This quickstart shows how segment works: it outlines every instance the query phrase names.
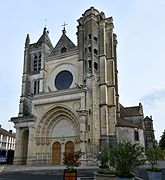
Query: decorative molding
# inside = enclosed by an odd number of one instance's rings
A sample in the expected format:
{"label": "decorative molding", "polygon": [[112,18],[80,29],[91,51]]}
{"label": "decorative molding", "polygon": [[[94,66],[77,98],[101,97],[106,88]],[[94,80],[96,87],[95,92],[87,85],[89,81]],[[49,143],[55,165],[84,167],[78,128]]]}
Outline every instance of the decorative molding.
{"label": "decorative molding", "polygon": [[35,107],[37,114],[41,114],[42,113],[44,109],[43,106],[36,106],[36,109]]}
{"label": "decorative molding", "polygon": [[73,108],[76,110],[78,110],[82,107],[81,106],[80,102],[76,102],[73,104]]}

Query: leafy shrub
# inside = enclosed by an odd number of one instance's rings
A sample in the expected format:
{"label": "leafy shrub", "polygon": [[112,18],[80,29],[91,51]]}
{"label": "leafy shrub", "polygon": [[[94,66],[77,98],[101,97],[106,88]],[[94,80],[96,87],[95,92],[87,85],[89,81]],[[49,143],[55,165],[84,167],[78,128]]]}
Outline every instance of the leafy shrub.
{"label": "leafy shrub", "polygon": [[108,147],[104,147],[104,148],[101,153],[100,158],[100,160],[101,166],[99,167],[105,169],[109,167],[108,164],[110,155],[109,157],[109,148]]}
{"label": "leafy shrub", "polygon": [[110,149],[110,161],[114,164],[115,164],[117,176],[122,177],[133,177],[132,171],[133,172],[135,168],[135,167],[139,165],[144,164],[145,160],[144,148],[138,144],[132,144],[129,142],[121,142],[123,143],[118,143],[114,148]]}

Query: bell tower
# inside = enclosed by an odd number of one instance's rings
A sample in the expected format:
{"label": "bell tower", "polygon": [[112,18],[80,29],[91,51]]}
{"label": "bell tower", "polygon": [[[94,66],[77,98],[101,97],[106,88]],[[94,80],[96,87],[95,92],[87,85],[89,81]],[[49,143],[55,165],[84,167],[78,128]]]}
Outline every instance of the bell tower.
{"label": "bell tower", "polygon": [[53,47],[48,35],[49,33],[45,27],[43,31],[43,33],[36,43],[30,44],[30,38],[28,33],[25,41],[24,60],[23,72],[22,81],[22,87],[21,98],[19,108],[19,116],[30,115],[31,113],[31,97],[34,95],[45,92],[44,91],[44,79],[46,74],[45,67],[45,60],[46,58],[50,53],[53,48]]}
{"label": "bell tower", "polygon": [[103,12],[100,12],[93,7],[89,8],[91,9],[86,10],[80,19],[78,19],[78,31],[77,33],[78,37],[79,59],[79,69],[82,71],[79,74],[79,83],[87,87],[88,88],[86,101],[87,105],[88,117],[88,134],[89,140],[93,145],[92,149],[94,150],[97,143],[98,139],[100,139],[100,145],[107,143],[113,144],[115,139],[115,130],[117,114],[119,113],[118,90],[117,64],[116,49],[117,43],[116,36],[113,32],[114,25],[112,17],[106,18]]}

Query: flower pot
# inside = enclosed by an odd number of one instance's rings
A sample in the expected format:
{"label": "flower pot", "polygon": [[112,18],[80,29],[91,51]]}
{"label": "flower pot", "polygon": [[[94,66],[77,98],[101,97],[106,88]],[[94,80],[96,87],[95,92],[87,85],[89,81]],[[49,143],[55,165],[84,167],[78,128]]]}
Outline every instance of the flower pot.
{"label": "flower pot", "polygon": [[161,172],[151,171],[147,171],[149,180],[161,180]]}
{"label": "flower pot", "polygon": [[94,179],[97,180],[117,180],[117,177],[115,175],[111,174],[100,174],[96,172],[94,172]]}
{"label": "flower pot", "polygon": [[64,173],[63,180],[77,180],[77,171],[71,172],[65,171],[64,169]]}

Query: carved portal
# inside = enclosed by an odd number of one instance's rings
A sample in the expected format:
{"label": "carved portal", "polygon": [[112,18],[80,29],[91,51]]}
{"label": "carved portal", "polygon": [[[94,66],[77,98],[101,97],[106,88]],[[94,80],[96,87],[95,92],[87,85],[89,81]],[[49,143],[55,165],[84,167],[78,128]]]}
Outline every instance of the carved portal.
{"label": "carved portal", "polygon": [[[46,138],[53,137],[75,137],[79,134],[80,128],[78,117],[78,115],[73,112],[69,109],[65,107],[59,106],[55,106],[45,113],[42,118],[41,118],[36,130],[36,136],[37,138],[46,137]],[[39,144],[41,143],[39,139],[36,139],[36,143]],[[46,143],[44,139],[42,142],[42,143]],[[62,133],[64,134],[61,134]]]}

